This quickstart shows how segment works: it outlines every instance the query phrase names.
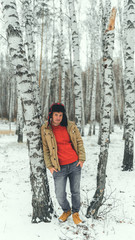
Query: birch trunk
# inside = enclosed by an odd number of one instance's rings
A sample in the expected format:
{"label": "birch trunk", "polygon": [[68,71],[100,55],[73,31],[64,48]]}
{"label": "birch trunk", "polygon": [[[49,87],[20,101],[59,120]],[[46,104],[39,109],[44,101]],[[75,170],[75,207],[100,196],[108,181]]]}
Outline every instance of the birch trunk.
{"label": "birch trunk", "polygon": [[104,94],[103,84],[104,74],[104,62],[103,60],[106,59],[106,52],[104,51],[105,49],[105,39],[106,35],[105,34],[106,26],[109,20],[109,16],[111,7],[111,1],[109,0],[105,0],[105,8],[103,8],[103,5],[101,0],[100,1],[100,5],[99,9],[101,18],[101,25],[100,23],[101,29],[101,50],[103,55],[102,61],[102,65],[101,67],[103,75],[102,74],[101,81],[101,100],[100,117],[100,122],[99,131],[98,142],[99,146],[101,143],[102,127],[103,111],[104,97],[103,93]]}
{"label": "birch trunk", "polygon": [[134,48],[135,40],[134,42],[135,30],[135,0],[128,0],[126,6],[126,14],[127,12],[126,21],[125,37],[126,43],[125,66],[125,80],[124,78],[125,84],[124,83],[125,91],[125,116],[126,120],[125,131],[125,145],[123,163],[122,167],[124,171],[130,170],[129,171],[133,170],[133,166],[134,148],[134,130],[135,112],[134,108],[135,100],[135,86],[134,77],[135,79],[134,70]]}
{"label": "birch trunk", "polygon": [[[110,133],[114,132],[114,88],[112,91],[112,100],[111,113],[111,120],[110,129]],[[114,83],[114,78],[113,81]]]}
{"label": "birch trunk", "polygon": [[[118,116],[119,123],[120,125],[120,129],[122,125],[121,118],[121,114],[120,109],[118,103],[118,97],[116,85],[116,81],[114,71],[113,73],[113,77],[114,81],[113,82],[114,96],[115,104]],[[121,99],[121,93],[119,90],[120,96]],[[120,105],[121,107],[121,104]]]}
{"label": "birch trunk", "polygon": [[114,43],[114,29],[116,13],[116,9],[114,8],[113,7],[111,14],[108,27],[105,34],[106,35],[105,40],[105,47],[106,59],[104,59],[104,102],[103,115],[102,128],[101,143],[99,159],[98,167],[97,172],[97,188],[92,201],[91,202],[89,208],[88,206],[86,217],[91,217],[96,218],[100,207],[102,204],[103,199],[104,195],[106,178],[106,168],[108,156],[109,139],[110,131],[110,119],[111,115],[112,95],[112,90],[113,86],[112,77],[112,64],[113,60],[112,59]]}
{"label": "birch trunk", "polygon": [[[51,84],[52,82],[51,90],[52,94],[51,92],[52,97],[51,102],[59,102],[61,98],[60,95],[61,95],[61,91],[58,90],[62,90],[59,87],[59,79],[60,81],[59,77],[60,79],[59,72],[60,69],[59,64],[59,41],[58,39],[55,39],[55,43],[56,41],[54,48],[53,66],[52,67],[52,79]],[[57,38],[59,36],[55,37]]]}
{"label": "birch trunk", "polygon": [[23,113],[22,104],[19,91],[18,90],[17,99],[18,100],[17,103],[18,101],[17,108],[18,106],[17,111],[17,124],[16,133],[18,136],[18,142],[23,142],[23,130],[24,124]]}
{"label": "birch trunk", "polygon": [[64,50],[64,42],[63,27],[63,17],[62,4],[62,0],[60,0],[60,27],[61,31],[60,36],[60,51],[61,55],[60,53],[61,57],[60,55],[61,59],[61,67],[60,65],[61,71],[61,99],[60,103],[61,101],[65,106],[65,69],[64,64],[65,66]]}
{"label": "birch trunk", "polygon": [[52,39],[51,54],[50,69],[50,73],[48,77],[47,85],[46,90],[46,100],[44,110],[44,119],[46,119],[48,115],[49,103],[49,99],[51,90],[50,87],[51,89],[51,84],[53,80],[53,65],[54,61],[53,63],[55,48],[55,23],[56,19],[55,18],[56,13],[55,12],[55,4],[54,0],[53,1],[53,31],[52,36],[53,34]]}
{"label": "birch trunk", "polygon": [[93,128],[93,133],[95,136],[95,125],[96,111],[96,84],[97,78],[96,80],[97,76],[96,64],[95,62],[94,69],[94,73],[93,86],[92,91],[91,106],[91,118],[90,125],[89,136],[91,135],[92,131],[92,126]]}
{"label": "birch trunk", "polygon": [[39,73],[39,86],[40,86],[42,74],[42,60],[43,56],[42,58],[43,52],[43,48],[44,34],[44,14],[42,17],[42,22],[41,35],[41,44],[40,57]]}
{"label": "birch trunk", "polygon": [[0,65],[1,69],[1,77],[0,75],[1,81],[0,96],[0,100],[1,110],[0,115],[3,120],[4,115],[4,111],[5,103],[4,101],[5,101],[4,95],[5,97],[4,91],[5,87],[4,80],[3,71],[4,73],[3,65],[4,63],[3,54],[1,54],[1,67]]}
{"label": "birch trunk", "polygon": [[50,197],[49,188],[43,156],[42,144],[41,143],[40,126],[41,126],[40,122],[39,117],[35,111],[35,104],[33,96],[31,80],[29,74],[27,66],[27,62],[23,45],[22,34],[20,27],[19,20],[16,8],[16,4],[14,0],[2,0],[2,4],[5,21],[5,25],[10,55],[11,55],[12,63],[16,68],[16,74],[18,81],[18,87],[20,92],[20,96],[23,108],[24,118],[27,129],[27,141],[29,154],[30,164],[30,176],[32,192],[32,203],[33,209],[32,222],[44,221],[47,222],[51,220],[51,214],[53,210],[52,202]]}
{"label": "birch trunk", "polygon": [[81,106],[82,102],[81,97],[82,97],[81,92],[82,83],[81,82],[81,70],[80,65],[79,48],[79,42],[78,31],[76,17],[74,2],[74,0],[68,0],[69,5],[69,9],[71,21],[71,25],[72,39],[73,57],[73,62],[74,80],[74,86],[75,104],[75,120],[78,128],[81,132]]}
{"label": "birch trunk", "polygon": [[68,31],[69,47],[69,70],[70,86],[70,101],[69,112],[69,116],[71,120],[76,120],[74,119],[75,113],[75,106],[74,91],[73,76],[73,71],[72,56],[72,48],[71,44],[72,46],[71,41],[72,43],[70,31],[71,25],[71,23],[68,19]]}
{"label": "birch trunk", "polygon": [[36,72],[36,68],[35,53],[35,49],[34,34],[33,17],[33,13],[31,7],[31,0],[24,0],[23,3],[23,4],[24,22],[26,34],[26,41],[28,56],[29,74],[30,74],[29,76],[31,77],[33,93],[34,93],[34,97],[36,102],[35,106],[36,106],[35,112],[36,110],[39,115],[41,114],[41,109],[39,89],[40,82],[40,80],[38,85],[38,82]]}
{"label": "birch trunk", "polygon": [[87,59],[86,74],[86,104],[85,109],[86,123],[88,123],[88,121],[90,118],[90,106],[89,108],[90,102],[90,91],[91,93],[90,88],[90,84],[91,86],[90,79],[90,70],[89,63],[90,65],[89,61],[89,57],[88,53],[89,51],[88,44],[89,38],[86,39],[87,45]]}

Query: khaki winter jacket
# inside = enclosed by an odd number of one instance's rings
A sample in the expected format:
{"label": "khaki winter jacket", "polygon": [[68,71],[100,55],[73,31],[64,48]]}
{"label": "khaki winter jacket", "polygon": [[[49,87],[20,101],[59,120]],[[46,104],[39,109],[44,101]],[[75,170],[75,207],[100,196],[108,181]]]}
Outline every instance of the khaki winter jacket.
{"label": "khaki winter jacket", "polygon": [[[57,154],[57,145],[56,140],[51,127],[50,124],[48,127],[48,122],[46,121],[44,125],[42,125],[41,129],[41,133],[43,146],[44,154],[44,158],[46,166],[46,167],[50,169],[50,168],[54,167],[55,169],[60,171],[60,167]],[[68,131],[71,141],[73,149],[75,150],[78,156],[78,160],[84,162],[85,160],[85,152],[82,139],[79,131],[74,122],[70,121],[68,121],[67,131]]]}

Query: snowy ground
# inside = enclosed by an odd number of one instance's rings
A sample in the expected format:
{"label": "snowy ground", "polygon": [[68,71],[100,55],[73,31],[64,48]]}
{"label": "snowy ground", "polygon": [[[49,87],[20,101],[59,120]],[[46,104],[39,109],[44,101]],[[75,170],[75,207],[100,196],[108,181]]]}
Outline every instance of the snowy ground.
{"label": "snowy ground", "polygon": [[[73,224],[72,217],[65,223],[60,224],[56,218],[53,218],[51,223],[47,223],[31,224],[31,217],[32,210],[31,203],[31,191],[29,179],[29,163],[26,142],[26,137],[23,144],[17,143],[17,136],[4,136],[0,135],[0,240],[43,240],[47,239],[56,240],[60,239],[63,240],[73,239],[80,240],[90,239],[101,240],[135,240],[135,234],[135,171],[129,172],[122,172],[121,167],[123,156],[123,151],[124,143],[122,139],[122,131],[119,127],[115,126],[115,132],[111,134],[111,141],[109,151],[109,156],[107,168],[106,189],[106,196],[107,200],[99,212],[99,220],[86,219],[85,216],[88,203],[92,200],[96,185],[96,177],[99,149],[97,142],[98,130],[96,131],[96,135],[91,137],[86,136],[83,138],[86,151],[87,159],[82,170],[81,191],[81,200],[82,204],[80,212],[81,218],[86,221],[84,226],[80,226],[78,227]],[[54,192],[53,180],[49,171],[48,174],[51,194],[58,217],[62,212],[57,203]],[[0,129],[8,129],[8,125],[0,122]],[[88,125],[87,125],[85,131],[87,136]],[[69,189],[67,189],[68,193],[68,198],[70,199]],[[15,129],[15,125],[12,123],[12,129]]]}

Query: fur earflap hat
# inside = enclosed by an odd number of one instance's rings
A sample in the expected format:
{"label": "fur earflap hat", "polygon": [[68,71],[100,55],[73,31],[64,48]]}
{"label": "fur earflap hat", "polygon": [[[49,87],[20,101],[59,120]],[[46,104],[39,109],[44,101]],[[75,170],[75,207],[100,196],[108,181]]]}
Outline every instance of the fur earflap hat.
{"label": "fur earflap hat", "polygon": [[53,103],[49,109],[48,120],[48,126],[50,124],[50,120],[51,120],[53,112],[62,112],[63,114],[63,118],[61,123],[60,124],[60,125],[65,126],[67,126],[67,118],[65,108],[63,104],[59,103],[54,103],[54,105]]}

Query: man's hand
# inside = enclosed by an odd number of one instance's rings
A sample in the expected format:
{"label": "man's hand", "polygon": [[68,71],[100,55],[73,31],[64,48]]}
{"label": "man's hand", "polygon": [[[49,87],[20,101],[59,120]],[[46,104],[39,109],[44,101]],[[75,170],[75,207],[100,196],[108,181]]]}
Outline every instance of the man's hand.
{"label": "man's hand", "polygon": [[81,161],[80,160],[76,166],[79,166],[79,164],[82,169],[83,165],[83,162]]}
{"label": "man's hand", "polygon": [[54,170],[56,172],[58,172],[55,168],[51,168],[49,169],[52,175],[53,175]]}

